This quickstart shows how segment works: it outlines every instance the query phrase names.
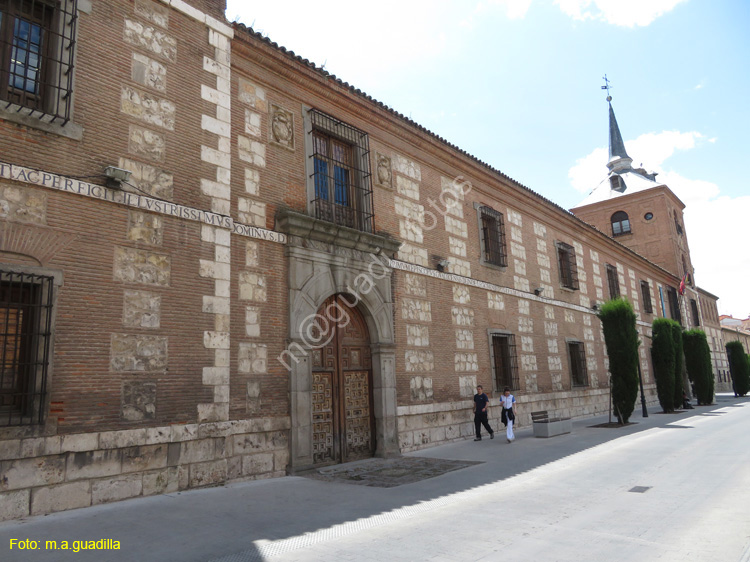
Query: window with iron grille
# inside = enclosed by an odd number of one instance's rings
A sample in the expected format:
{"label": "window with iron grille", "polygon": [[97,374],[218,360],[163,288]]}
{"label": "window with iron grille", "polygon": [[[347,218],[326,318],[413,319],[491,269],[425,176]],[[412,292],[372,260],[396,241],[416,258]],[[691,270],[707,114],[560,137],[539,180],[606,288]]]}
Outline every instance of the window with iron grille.
{"label": "window with iron grille", "polygon": [[490,207],[483,206],[479,208],[481,228],[482,256],[483,262],[503,267],[507,266],[507,254],[505,242],[505,236],[503,215]]}
{"label": "window with iron grille", "polygon": [[571,382],[573,387],[588,386],[588,378],[584,343],[576,341],[567,342],[571,373]]}
{"label": "window with iron grille", "polygon": [[694,327],[699,327],[700,323],[699,312],[696,300],[691,298],[691,308],[693,324]]}
{"label": "window with iron grille", "polygon": [[677,216],[676,211],[673,211],[673,214],[676,232],[681,236],[683,234],[683,230],[681,225],[678,220]]}
{"label": "window with iron grille", "polygon": [[53,277],[5,271],[0,272],[0,426],[32,425],[42,423],[44,419],[52,311]]}
{"label": "window with iron grille", "polygon": [[47,116],[49,121],[65,125],[71,118],[73,71],[77,17],[77,0],[0,0],[0,107],[6,110],[38,117]]}
{"label": "window with iron grille", "polygon": [[608,284],[610,299],[614,299],[620,297],[620,290],[619,286],[618,273],[616,267],[607,263],[606,268]]}
{"label": "window with iron grille", "polygon": [[628,214],[623,211],[618,211],[612,215],[611,220],[612,231],[614,236],[631,233],[631,227]]}
{"label": "window with iron grille", "polygon": [[679,306],[677,290],[672,287],[668,287],[667,291],[669,307],[670,311],[670,317],[676,321],[681,324],[681,315]]}
{"label": "window with iron grille", "polygon": [[649,285],[648,282],[642,280],[640,283],[641,285],[642,296],[644,305],[644,309],[646,313],[651,314],[653,313],[653,308]]}
{"label": "window with iron grille", "polygon": [[557,242],[557,247],[558,261],[560,276],[560,282],[564,287],[575,290],[579,289],[578,275],[576,262],[575,251],[572,246],[562,242]]}
{"label": "window with iron grille", "polygon": [[519,383],[517,359],[517,355],[514,335],[506,333],[491,333],[491,345],[493,377],[496,391],[502,391],[506,386],[513,390],[519,390]]}
{"label": "window with iron grille", "polygon": [[369,143],[367,134],[317,110],[308,110],[309,121],[308,169],[311,212],[319,219],[366,232],[373,232],[373,197],[369,158]]}

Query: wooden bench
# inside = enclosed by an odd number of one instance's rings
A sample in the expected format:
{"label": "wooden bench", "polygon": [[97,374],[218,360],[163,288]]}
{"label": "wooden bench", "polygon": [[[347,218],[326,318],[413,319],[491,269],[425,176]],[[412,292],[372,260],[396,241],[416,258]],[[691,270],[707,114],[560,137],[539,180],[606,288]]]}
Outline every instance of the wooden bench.
{"label": "wooden bench", "polygon": [[534,437],[542,437],[547,438],[572,432],[572,423],[570,418],[558,417],[550,417],[548,411],[543,411],[531,412]]}

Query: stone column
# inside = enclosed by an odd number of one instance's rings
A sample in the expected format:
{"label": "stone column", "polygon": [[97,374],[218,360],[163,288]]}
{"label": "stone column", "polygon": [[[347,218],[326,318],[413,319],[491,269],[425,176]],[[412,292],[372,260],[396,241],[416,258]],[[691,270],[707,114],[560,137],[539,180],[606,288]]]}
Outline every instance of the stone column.
{"label": "stone column", "polygon": [[308,351],[302,345],[302,340],[292,340],[288,346],[287,363],[291,366],[290,381],[291,385],[290,390],[291,407],[290,454],[289,469],[291,473],[311,467],[313,463],[312,446],[313,439],[312,430],[312,365]]}
{"label": "stone column", "polygon": [[375,457],[391,457],[400,455],[398,436],[396,379],[395,374],[395,360],[396,346],[392,343],[372,345],[373,393],[374,416],[375,420],[376,448]]}

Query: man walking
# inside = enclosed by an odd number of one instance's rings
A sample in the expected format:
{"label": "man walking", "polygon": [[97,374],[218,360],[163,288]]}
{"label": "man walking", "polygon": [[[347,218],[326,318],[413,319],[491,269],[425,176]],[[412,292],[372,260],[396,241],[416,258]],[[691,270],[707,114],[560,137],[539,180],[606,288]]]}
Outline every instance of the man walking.
{"label": "man walking", "polygon": [[489,399],[483,391],[483,387],[479,384],[477,387],[477,393],[474,397],[474,419],[476,434],[474,441],[479,441],[482,439],[481,432],[481,425],[484,425],[485,429],[489,432],[491,439],[494,439],[494,433],[488,422],[488,417],[487,408],[489,404]]}

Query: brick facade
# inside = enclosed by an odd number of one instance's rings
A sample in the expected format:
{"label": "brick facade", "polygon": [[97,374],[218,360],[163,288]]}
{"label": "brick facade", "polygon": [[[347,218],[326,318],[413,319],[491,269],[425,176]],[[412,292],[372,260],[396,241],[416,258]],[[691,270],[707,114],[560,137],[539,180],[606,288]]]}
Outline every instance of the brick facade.
{"label": "brick facade", "polygon": [[[359,308],[368,325],[372,352],[372,416],[376,455],[388,456],[471,435],[471,398],[478,383],[496,400],[501,389],[493,378],[492,334],[509,334],[515,337],[520,425],[530,424],[530,411],[545,409],[564,415],[588,416],[608,411],[608,362],[600,325],[592,306],[607,299],[606,264],[615,266],[620,292],[634,302],[641,339],[647,339],[652,318],[666,314],[658,290],[680,283],[669,267],[646,259],[547,200],[359,92],[241,26],[223,22],[221,1],[80,3],[73,123],[82,128],[81,139],[0,118],[1,269],[50,275],[55,279],[51,351],[42,424],[0,425],[0,512],[14,518],[243,479],[275,476],[312,466],[311,348],[305,345],[301,322],[334,293],[362,293]],[[372,232],[357,233],[310,217],[309,111],[311,107],[368,135],[374,217]],[[501,214],[507,265],[492,264],[484,257],[481,208]],[[584,343],[588,384],[573,386],[567,342]],[[578,288],[562,286],[557,244],[569,245]],[[127,168],[133,176],[118,188],[105,187],[104,167]],[[655,402],[650,356],[641,347],[641,363],[648,402]],[[654,312],[645,312],[640,282],[649,285]]]}

